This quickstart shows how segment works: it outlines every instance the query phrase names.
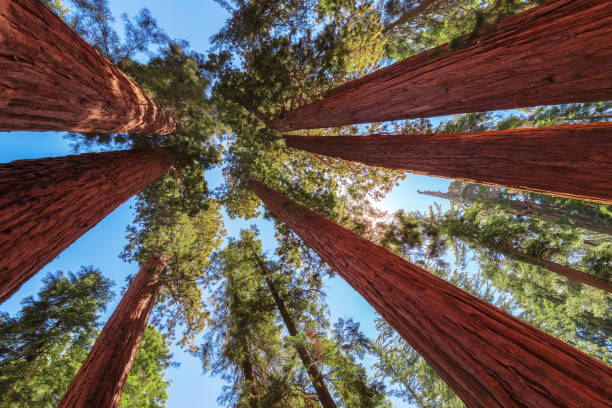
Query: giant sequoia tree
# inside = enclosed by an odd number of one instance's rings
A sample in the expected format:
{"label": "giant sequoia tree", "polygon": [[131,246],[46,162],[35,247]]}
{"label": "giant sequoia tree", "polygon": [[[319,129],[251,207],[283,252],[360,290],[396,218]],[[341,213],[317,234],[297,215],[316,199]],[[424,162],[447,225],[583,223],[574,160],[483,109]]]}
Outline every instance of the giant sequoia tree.
{"label": "giant sequoia tree", "polygon": [[3,1],[0,7],[0,68],[3,73],[0,83],[1,94],[0,101],[0,131],[21,130],[100,132],[123,132],[169,134],[177,129],[177,123],[162,111],[156,103],[95,49],[84,41],[42,2],[35,0]]}
{"label": "giant sequoia tree", "polygon": [[159,279],[157,275],[160,269],[164,268],[167,260],[160,257],[154,258],[142,267],[97,339],[93,347],[57,407],[85,407],[92,406],[117,407],[133,361],[146,327],[147,322],[160,288]]}
{"label": "giant sequoia tree", "polygon": [[287,146],[318,154],[356,161],[369,165],[435,176],[503,186],[612,204],[612,188],[609,181],[612,176],[612,157],[600,152],[612,150],[612,142],[609,137],[612,126],[609,122],[592,124],[485,132],[421,135],[372,135],[360,137],[344,136],[336,137],[284,135]]}
{"label": "giant sequoia tree", "polygon": [[[551,0],[542,5],[503,20],[474,34],[414,56],[329,91],[320,100],[293,110],[279,113],[271,124],[279,131],[322,128],[351,124],[453,114],[548,104],[605,100],[610,99],[609,83],[610,39],[612,35],[610,5],[608,1],[572,0]],[[589,49],[586,59],[584,49]]]}
{"label": "giant sequoia tree", "polygon": [[174,338],[176,326],[184,326],[181,343],[187,347],[193,340],[193,336],[204,328],[208,314],[204,310],[201,291],[197,283],[206,267],[210,253],[218,247],[223,232],[218,207],[213,201],[203,205],[198,201],[190,209],[184,207],[179,195],[181,190],[175,177],[166,176],[141,193],[136,207],[137,215],[134,225],[129,228],[129,243],[124,255],[128,259],[137,261],[142,266],[119,305],[105,326],[86,360],[63,397],[60,406],[85,406],[96,405],[116,407],[120,397],[150,314],[156,308],[155,323],[163,326],[169,339]]}
{"label": "giant sequoia tree", "polygon": [[[548,224],[526,218],[512,218],[500,211],[499,207],[492,207],[487,210],[480,208],[479,225],[486,225],[488,239],[483,239],[483,244],[466,243],[461,237],[443,233],[443,225],[447,217],[451,220],[458,209],[445,213],[433,208],[423,213],[399,211],[376,227],[379,231],[377,242],[397,254],[441,276],[486,301],[494,304],[560,339],[605,362],[610,359],[610,294],[589,286],[576,284],[535,264],[528,263],[506,256],[497,249],[487,247],[488,240],[497,241],[502,237],[520,243],[523,251],[554,257],[557,261],[569,264],[599,278],[604,277],[611,264],[610,247],[605,245],[584,248],[579,232],[574,230],[561,230]],[[455,259],[454,266],[447,261],[453,256],[448,252],[453,252]],[[472,232],[480,230],[473,227]]]}
{"label": "giant sequoia tree", "polygon": [[[544,400],[552,404],[607,406],[612,398],[604,379],[612,375],[609,367],[554,338],[478,299],[341,227],[310,211],[251,178],[249,183],[276,216],[288,224],[309,245],[342,276],[430,363],[467,405],[474,406],[506,406],[518,403],[527,406],[540,406]],[[504,361],[515,361],[511,368]],[[451,349],[447,338],[454,339]],[[514,379],[510,381],[501,381],[496,379]],[[470,322],[466,326],[457,322]],[[535,388],[526,384],[539,384]]]}
{"label": "giant sequoia tree", "polygon": [[137,149],[135,150],[87,154],[54,158],[15,161],[0,166],[0,250],[3,255],[0,261],[0,302],[4,301],[24,283],[77,239],[128,199],[168,171],[173,163],[172,155],[165,149]]}

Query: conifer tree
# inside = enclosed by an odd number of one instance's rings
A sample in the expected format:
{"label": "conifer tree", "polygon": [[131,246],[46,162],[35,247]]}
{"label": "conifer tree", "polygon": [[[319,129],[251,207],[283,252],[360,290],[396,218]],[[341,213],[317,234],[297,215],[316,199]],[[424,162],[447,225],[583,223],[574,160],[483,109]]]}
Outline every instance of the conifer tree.
{"label": "conifer tree", "polygon": [[[306,373],[306,380],[322,406],[341,406],[380,407],[384,402],[384,394],[379,384],[369,382],[363,368],[355,362],[351,352],[361,353],[366,341],[352,322],[342,322],[334,329],[340,334],[330,338],[324,334],[328,324],[321,310],[320,299],[321,284],[320,279],[303,270],[291,271],[269,262],[261,252],[261,244],[254,231],[242,230],[240,240],[231,240],[227,247],[217,255],[214,269],[216,274],[222,273],[226,277],[225,298],[233,304],[226,306],[226,322],[231,313],[238,313],[239,309],[252,323],[245,321],[240,325],[232,326],[239,332],[232,335],[237,338],[251,337],[251,347],[262,348],[266,338],[270,345],[264,350],[270,350],[275,342],[283,345],[282,351],[285,355],[285,365]],[[276,337],[275,341],[254,330],[254,322],[273,322],[280,321],[288,337],[280,343],[279,332],[269,333]],[[295,246],[288,252],[279,252],[280,262],[285,263],[291,259],[299,264]],[[297,388],[306,387],[299,375],[292,380]],[[288,357],[296,353],[299,359],[298,367]],[[209,350],[214,348],[215,342],[208,342]],[[260,401],[265,399],[266,392],[261,391]],[[236,293],[239,284],[242,288],[241,294]],[[242,309],[234,308],[239,300]],[[237,319],[243,314],[237,314],[233,317]],[[251,356],[256,359],[257,354],[252,352]],[[224,354],[225,359],[230,358],[229,354]],[[274,308],[278,314],[275,318]]]}
{"label": "conifer tree", "polygon": [[505,256],[513,259],[539,266],[565,277],[571,281],[580,282],[612,293],[612,287],[609,282],[611,277],[606,275],[600,276],[593,276],[566,265],[551,261],[554,257],[567,255],[572,245],[576,245],[580,240],[575,231],[561,230],[557,231],[548,229],[546,224],[532,219],[517,219],[497,213],[489,212],[480,205],[474,205],[462,210],[456,209],[448,213],[444,218],[440,226],[449,237],[462,239],[471,244],[477,245],[488,248]]}
{"label": "conifer tree", "polygon": [[167,260],[160,257],[151,259],[148,263],[144,264],[95,342],[86,359],[60,401],[57,407],[81,407],[94,406],[117,407],[119,403],[126,381],[146,327],[148,319],[159,291],[159,285],[158,272],[166,266]]}
{"label": "conifer tree", "polygon": [[[492,185],[498,185],[599,202],[607,204],[612,203],[612,192],[607,181],[612,173],[612,164],[610,156],[597,154],[612,148],[608,135],[612,128],[611,123],[598,123],[500,131],[422,135],[369,135],[360,137],[342,136],[338,137],[286,135],[283,138],[287,146],[314,153],[381,167],[440,177],[463,180]],[[486,166],[482,161],[482,157],[487,157]]]}
{"label": "conifer tree", "polygon": [[484,204],[490,207],[501,206],[507,213],[538,218],[544,221],[563,227],[570,227],[574,226],[585,230],[608,235],[612,235],[612,211],[606,205],[548,196],[541,194],[509,190],[497,187],[480,185],[457,181],[450,184],[447,192],[433,191],[419,191],[419,193],[449,200],[467,205],[478,203]]}

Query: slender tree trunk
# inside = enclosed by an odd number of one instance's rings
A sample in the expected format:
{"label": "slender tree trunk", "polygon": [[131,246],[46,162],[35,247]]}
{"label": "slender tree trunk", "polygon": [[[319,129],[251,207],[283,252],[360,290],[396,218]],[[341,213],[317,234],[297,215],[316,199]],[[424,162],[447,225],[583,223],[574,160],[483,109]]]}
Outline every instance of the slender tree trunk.
{"label": "slender tree trunk", "polygon": [[[511,214],[526,215],[540,219],[547,222],[554,223],[558,222],[563,217],[570,218],[582,229],[604,234],[612,235],[612,228],[605,225],[606,219],[599,219],[597,223],[591,218],[583,214],[573,215],[564,210],[545,205],[519,200],[473,197],[468,198],[462,197],[458,194],[449,192],[446,193],[438,191],[418,191],[419,194],[442,198],[452,201],[465,203],[470,206],[475,202],[485,203],[491,205],[498,205],[504,208]],[[591,241],[585,240],[585,244],[593,246],[598,246],[598,244]]]}
{"label": "slender tree trunk", "polygon": [[410,394],[414,400],[418,405],[421,408],[434,408],[428,403],[424,401],[423,400],[423,399],[411,385],[406,381],[402,381],[403,385]]}
{"label": "slender tree trunk", "polygon": [[402,15],[394,22],[388,25],[382,30],[382,34],[386,34],[391,31],[396,27],[407,23],[411,21],[421,14],[422,14],[437,3],[438,3],[442,0],[422,0],[417,6],[411,9]]}
{"label": "slender tree trunk", "polygon": [[[242,330],[238,330],[238,340],[243,353],[244,357],[241,363],[241,367],[244,379],[249,385],[247,388],[249,393],[248,399],[248,403],[251,408],[258,408],[258,399],[257,390],[255,384],[255,377],[252,363],[250,359],[250,352],[247,339]],[[230,305],[230,309],[238,305],[240,301],[235,289],[231,293],[231,298],[232,304]],[[233,274],[230,269],[228,280],[231,286],[235,286],[235,279]]]}
{"label": "slender tree trunk", "polygon": [[[324,379],[315,362],[313,362],[304,344],[298,343],[296,347],[297,352],[310,378],[319,400],[323,408],[335,408],[337,407],[325,383]],[[263,262],[257,254],[253,253],[254,258],[258,264],[274,300],[275,304],[290,335],[294,337],[298,335],[297,327],[285,305],[284,301],[270,278],[268,268]]]}
{"label": "slender tree trunk", "polygon": [[164,113],[145,92],[140,89],[97,51],[82,39],[58,17],[41,0],[1,0],[0,5],[0,95],[0,131],[21,130],[92,132],[169,134],[176,132],[176,122]]}
{"label": "slender tree trunk", "polygon": [[[489,26],[477,35],[467,35],[452,45],[444,45],[404,60],[356,80],[347,83],[324,94],[321,100],[291,111],[283,112],[272,121],[278,131],[321,128],[352,124],[425,117],[563,103],[612,100],[612,3],[608,0],[550,0],[543,4]],[[462,44],[458,50],[456,44]]]}
{"label": "slender tree trunk", "polygon": [[612,293],[612,285],[609,283],[598,279],[584,272],[579,271],[573,268],[569,267],[550,261],[538,258],[527,254],[517,249],[504,246],[491,245],[492,248],[512,258],[529,263],[530,264],[543,267],[552,272],[565,277],[570,281],[574,281],[604,290],[608,292]]}
{"label": "slender tree trunk", "polygon": [[286,146],[310,152],[387,168],[434,176],[520,189],[597,202],[612,204],[612,126],[612,122],[581,125],[571,125],[485,132],[426,135],[372,135],[359,137],[353,136],[306,136],[284,135]]}
{"label": "slender tree trunk", "polygon": [[612,368],[526,323],[475,297],[315,213],[293,202],[285,196],[250,178],[249,184],[271,211],[291,228],[382,315],[412,347],[424,357],[469,407],[495,408],[500,407],[609,407],[612,403]]}
{"label": "slender tree trunk", "polygon": [[159,292],[160,286],[155,273],[166,265],[167,261],[162,257],[154,257],[147,262],[136,276],[119,304],[103,329],[86,359],[68,388],[57,408],[91,408],[96,407],[113,408],[117,407],[135,355],[137,351],[157,296]]}
{"label": "slender tree trunk", "polygon": [[250,408],[257,408],[258,404],[255,392],[255,377],[253,371],[253,367],[249,357],[249,349],[246,340],[241,337],[240,341],[243,352],[245,356],[242,362],[242,369],[244,380],[248,382],[250,395],[248,396]]}
{"label": "slender tree trunk", "polygon": [[0,255],[0,304],[20,288],[19,287],[82,235],[128,199],[169,170],[172,162],[170,153],[161,149],[136,150],[96,153],[30,160],[22,160],[0,165]]}

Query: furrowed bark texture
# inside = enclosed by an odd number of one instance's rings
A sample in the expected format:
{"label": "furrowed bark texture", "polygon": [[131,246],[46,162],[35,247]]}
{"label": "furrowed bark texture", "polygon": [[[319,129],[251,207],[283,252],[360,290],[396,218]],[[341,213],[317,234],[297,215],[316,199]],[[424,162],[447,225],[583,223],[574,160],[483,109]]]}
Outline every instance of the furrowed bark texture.
{"label": "furrowed bark texture", "polygon": [[612,205],[612,122],[581,125],[571,125],[486,132],[422,135],[321,136],[301,136],[289,135],[283,136],[287,146],[309,152],[391,169],[404,170],[414,173],[519,189],[603,203]]}
{"label": "furrowed bark texture", "polygon": [[[299,343],[296,346],[296,350],[309,376],[319,400],[323,408],[336,408],[337,406],[328,389],[323,377],[316,364],[311,358],[309,352],[303,344]],[[285,305],[284,301],[273,282],[269,276],[269,271],[263,260],[257,254],[253,253],[255,259],[259,266],[274,300],[276,306],[279,312],[287,330],[292,337],[298,336],[297,326]]]}
{"label": "furrowed bark texture", "polygon": [[164,260],[157,258],[153,258],[144,265],[136,276],[119,304],[101,332],[94,345],[60,402],[57,408],[90,408],[94,407],[113,408],[117,407],[135,355],[137,351],[160,288],[153,270],[164,266]]}
{"label": "furrowed bark texture", "polygon": [[82,235],[128,199],[169,170],[172,160],[168,152],[161,149],[135,150],[74,155],[55,158],[16,161],[0,165],[0,304],[21,287],[20,286]]}
{"label": "furrowed bark texture", "polygon": [[352,124],[434,116],[551,104],[607,100],[612,99],[612,3],[608,0],[550,0],[542,5],[501,21],[484,29],[476,35],[462,37],[463,48],[452,51],[447,44],[404,60],[359,79],[347,83],[324,94],[320,100],[300,108],[282,113],[271,122],[278,131],[321,128]]}
{"label": "furrowed bark texture", "polygon": [[124,74],[81,38],[39,0],[1,0],[0,5],[0,95],[0,131],[20,130],[89,132],[170,134],[176,131],[177,123],[162,111],[146,93],[139,88]]}
{"label": "furrowed bark texture", "polygon": [[609,407],[612,403],[612,369],[604,364],[526,323],[475,297],[315,213],[293,202],[285,196],[250,178],[250,185],[271,211],[291,228],[382,315],[436,370],[469,407],[495,408],[500,407]]}

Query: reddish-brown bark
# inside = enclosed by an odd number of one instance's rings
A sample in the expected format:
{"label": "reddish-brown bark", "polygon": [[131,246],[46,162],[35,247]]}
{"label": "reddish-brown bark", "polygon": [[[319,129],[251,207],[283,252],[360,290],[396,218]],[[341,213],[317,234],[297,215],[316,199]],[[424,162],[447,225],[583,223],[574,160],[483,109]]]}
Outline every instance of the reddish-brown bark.
{"label": "reddish-brown bark", "polygon": [[433,176],[520,189],[604,203],[612,205],[612,122],[484,132],[425,135],[372,135],[359,137],[353,136],[301,136],[289,135],[283,136],[287,146],[315,153],[377,166]]}
{"label": "reddish-brown bark", "polygon": [[281,114],[271,123],[279,131],[328,127],[351,124],[443,115],[550,104],[607,100],[612,99],[612,3],[608,0],[550,0],[542,5],[496,23],[474,36],[465,36],[462,41],[465,45],[460,49],[453,51],[446,45],[409,58],[336,88],[325,94],[321,100]]}
{"label": "reddish-brown bark", "polygon": [[493,408],[498,407],[609,407],[612,403],[612,369],[604,364],[530,325],[475,297],[315,213],[293,202],[285,196],[250,178],[250,185],[270,210],[290,227],[376,309],[436,370],[469,407]]}
{"label": "reddish-brown bark", "polygon": [[163,149],[135,150],[86,154],[31,160],[22,160],[0,165],[0,303],[7,299],[25,282],[72,243],[125,201],[169,170],[172,162],[171,155]]}
{"label": "reddish-brown bark", "polygon": [[124,74],[81,38],[39,0],[2,0],[0,4],[0,93],[0,131],[23,130],[93,132],[170,134],[176,131],[176,122],[164,113],[145,92],[140,89]]}
{"label": "reddish-brown bark", "polygon": [[166,261],[162,258],[153,257],[144,265],[136,276],[119,304],[106,324],[84,362],[59,403],[57,408],[90,408],[94,407],[115,408],[118,404],[135,355],[137,351],[160,288],[155,273],[157,269],[164,267]]}

